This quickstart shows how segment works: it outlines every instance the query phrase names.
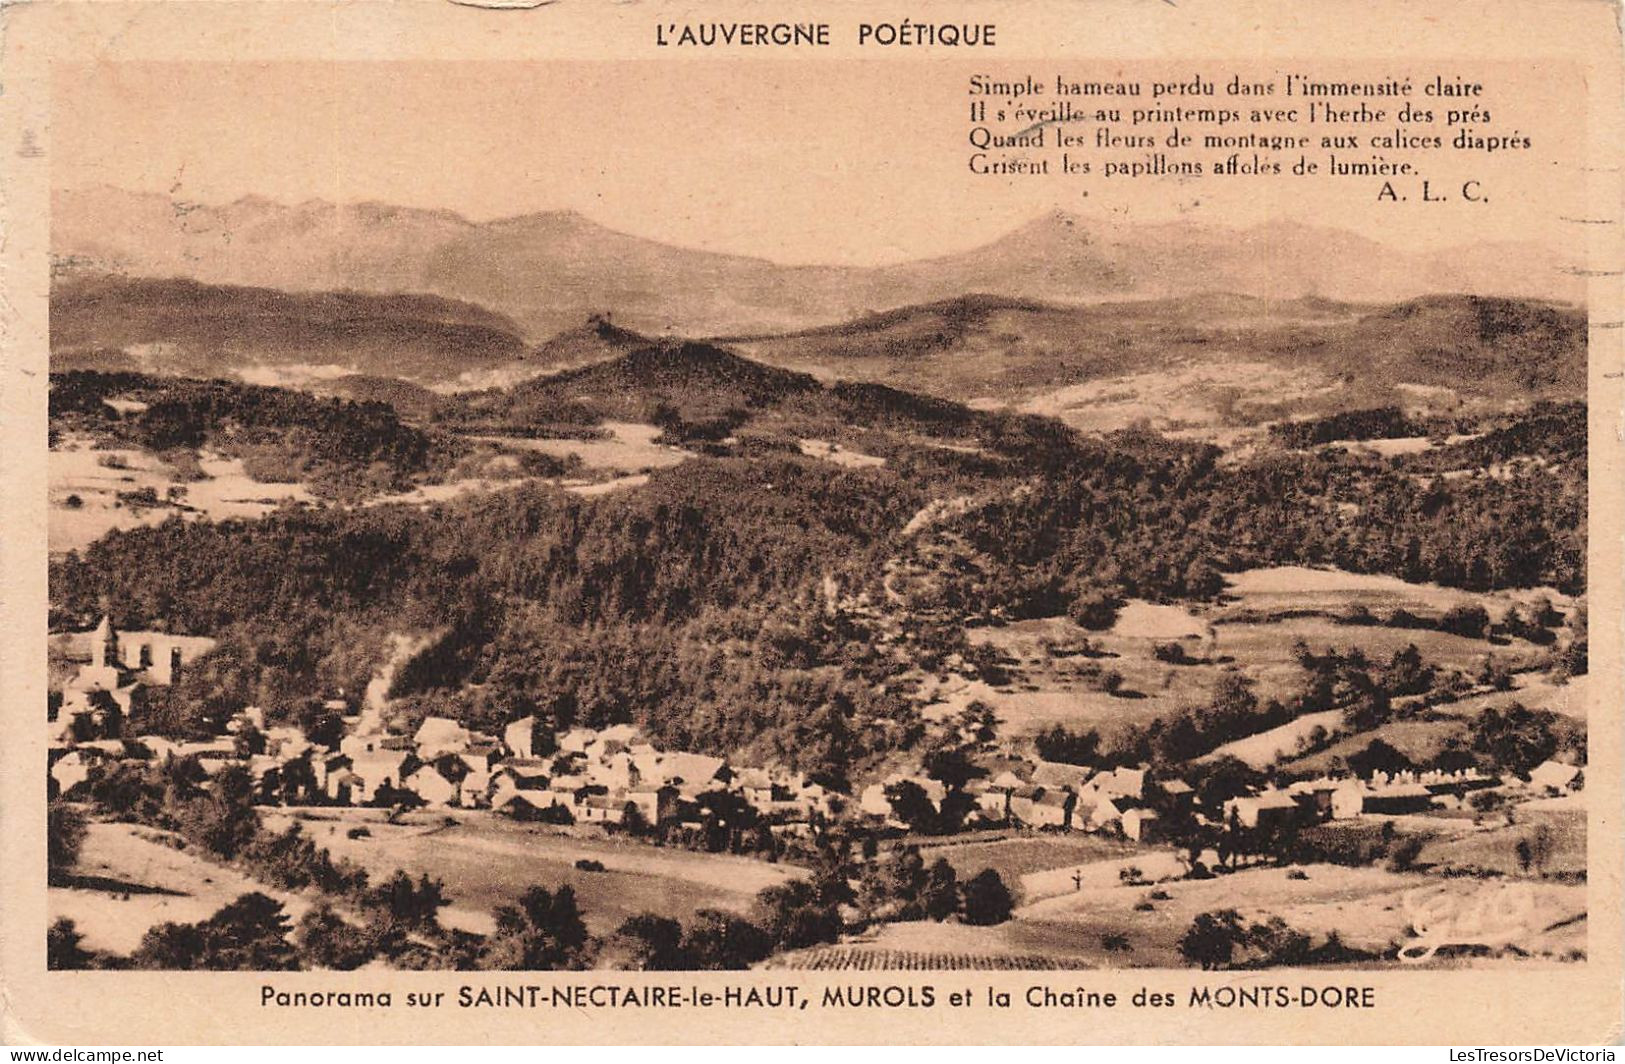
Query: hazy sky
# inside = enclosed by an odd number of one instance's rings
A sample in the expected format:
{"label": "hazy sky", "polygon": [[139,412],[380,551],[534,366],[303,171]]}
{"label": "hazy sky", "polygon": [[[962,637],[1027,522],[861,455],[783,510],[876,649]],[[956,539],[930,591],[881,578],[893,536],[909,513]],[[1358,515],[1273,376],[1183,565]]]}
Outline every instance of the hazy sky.
{"label": "hazy sky", "polygon": [[[1547,108],[1555,82],[1525,68],[1517,92],[1505,91],[1511,68],[1487,71],[1504,89],[1495,96],[1495,129],[1535,135],[1533,150],[1432,164],[1436,188],[1458,189],[1466,177],[1480,177],[1494,204],[1377,204],[1381,179],[1340,178],[1291,183],[1244,177],[1141,181],[974,176],[968,170],[968,75],[1053,70],[1057,64],[972,64],[939,61],[679,62],[653,60],[618,63],[105,64],[58,68],[51,136],[53,182],[69,188],[103,183],[216,204],[252,193],[278,200],[373,200],[456,211],[476,219],[571,207],[612,228],[685,246],[758,255],[786,262],[876,263],[973,248],[1056,206],[1098,219],[1250,224],[1281,217],[1344,227],[1396,245],[1434,247],[1482,239],[1551,239],[1560,215],[1573,213],[1575,108]],[[1077,78],[1147,77],[1192,67],[1067,63]],[[1194,104],[1228,106],[1222,93]]]}

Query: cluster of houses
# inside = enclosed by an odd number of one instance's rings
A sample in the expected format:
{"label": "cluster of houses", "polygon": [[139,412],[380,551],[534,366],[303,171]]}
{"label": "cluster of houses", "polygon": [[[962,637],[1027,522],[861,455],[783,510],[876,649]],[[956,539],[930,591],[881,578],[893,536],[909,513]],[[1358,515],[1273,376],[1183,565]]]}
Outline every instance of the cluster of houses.
{"label": "cluster of houses", "polygon": [[399,791],[430,807],[487,808],[523,819],[547,819],[621,827],[636,825],[651,827],[686,821],[697,825],[700,806],[720,804],[718,795],[731,795],[751,808],[758,817],[781,824],[805,823],[833,812],[838,796],[799,774],[756,768],[735,768],[721,757],[656,748],[633,725],[570,729],[555,736],[540,720],[528,716],[509,723],[500,737],[479,733],[446,718],[428,717],[409,739],[369,725],[365,717],[346,720],[349,730],[336,752],[328,755],[323,788],[328,799],[345,805],[390,801]]}
{"label": "cluster of houses", "polygon": [[[1113,834],[1135,841],[1150,842],[1160,837],[1162,816],[1156,807],[1188,805],[1194,801],[1194,790],[1181,779],[1153,780],[1149,769],[1121,767],[1096,771],[1074,765],[1056,762],[1004,759],[990,764],[988,776],[969,781],[964,788],[984,821],[1065,831],[1079,830]],[[894,804],[900,784],[909,783],[919,788],[934,807],[940,808],[948,792],[943,783],[925,776],[896,773],[862,790],[858,805],[865,814],[902,826]]]}
{"label": "cluster of houses", "polygon": [[[1471,792],[1509,788],[1508,780],[1473,769],[1450,770],[1426,770],[1374,773],[1368,778],[1326,777],[1304,780],[1232,799],[1224,807],[1224,820],[1250,829],[1291,822],[1300,823],[1351,819],[1369,815],[1399,816],[1463,808]],[[1573,793],[1583,788],[1584,774],[1582,768],[1550,759],[1531,771],[1528,782],[1513,782],[1510,789],[1526,798],[1555,797]]]}
{"label": "cluster of houses", "polygon": [[508,723],[500,736],[481,732],[444,717],[428,716],[410,736],[393,732],[378,705],[349,716],[347,702],[334,699],[327,706],[344,724],[336,749],[311,741],[298,726],[269,725],[260,708],[245,708],[225,724],[225,734],[193,743],[156,735],[124,736],[123,722],[143,686],[172,682],[183,662],[203,650],[182,644],[155,666],[148,660],[154,644],[167,636],[121,637],[106,619],[92,635],[90,660],[64,686],[63,704],[50,724],[50,776],[52,794],[68,795],[86,783],[98,766],[111,761],[158,762],[191,757],[210,776],[233,764],[246,769],[262,802],[398,805],[492,809],[515,817],[622,827],[714,822],[713,810],[748,807],[757,819],[790,831],[837,812],[842,797],[797,773],[753,767],[735,768],[721,757],[658,749],[630,725],[572,729],[558,734],[532,715]]}
{"label": "cluster of houses", "polygon": [[[49,729],[51,793],[71,795],[105,762],[193,759],[211,776],[230,764],[245,768],[261,801],[288,804],[400,805],[493,810],[513,817],[616,827],[713,827],[744,809],[775,832],[810,834],[812,824],[841,814],[845,798],[795,773],[756,767],[736,768],[720,757],[659,749],[628,724],[558,733],[531,715],[512,722],[494,736],[443,717],[426,717],[411,736],[393,731],[378,705],[353,715],[341,699],[327,704],[344,725],[336,748],[316,744],[295,726],[269,726],[261,710],[248,707],[225,724],[226,734],[193,743],[153,734],[125,738],[122,725],[145,687],[173,683],[186,663],[213,645],[206,639],[151,633],[118,634],[106,618],[89,637],[89,661],[63,684],[63,699]],[[965,784],[962,795],[982,822],[1064,831],[1093,831],[1140,842],[1158,841],[1171,818],[1202,820],[1191,785],[1178,778],[1155,779],[1145,766],[1096,770],[1063,763],[1007,757],[983,762],[984,775]],[[1472,791],[1503,786],[1501,778],[1466,769],[1373,774],[1369,779],[1324,776],[1245,794],[1225,802],[1221,824],[1254,829],[1373,815],[1403,815],[1461,806]],[[940,812],[950,788],[922,773],[894,773],[858,792],[857,811],[885,825],[907,830],[907,812],[899,807],[906,785]],[[1584,786],[1581,768],[1550,760],[1535,769],[1525,787],[1533,795],[1562,795]]]}
{"label": "cluster of houses", "polygon": [[1456,771],[1435,770],[1388,773],[1377,771],[1368,779],[1326,776],[1294,782],[1283,788],[1271,788],[1229,800],[1224,807],[1224,820],[1250,829],[1288,822],[1316,822],[1332,819],[1351,819],[1366,815],[1400,815],[1424,813],[1436,808],[1459,808],[1468,792],[1500,786],[1501,779],[1469,768]]}
{"label": "cluster of houses", "polygon": [[[1504,786],[1503,778],[1473,769],[1374,773],[1368,778],[1324,776],[1260,790],[1230,799],[1222,807],[1222,820],[1209,822],[1196,808],[1193,786],[1179,778],[1154,779],[1147,767],[1121,767],[1094,771],[1074,765],[1040,761],[1005,761],[989,777],[968,782],[965,789],[985,822],[1063,831],[1089,831],[1146,843],[1162,838],[1169,820],[1189,815],[1195,822],[1255,829],[1373,816],[1416,814],[1463,807],[1470,792]],[[863,813],[898,827],[906,827],[896,803],[902,783],[912,784],[938,810],[949,794],[945,784],[920,774],[895,773],[861,791],[858,804]],[[1529,783],[1517,785],[1532,798],[1571,793],[1584,785],[1582,768],[1550,760],[1531,771]]]}

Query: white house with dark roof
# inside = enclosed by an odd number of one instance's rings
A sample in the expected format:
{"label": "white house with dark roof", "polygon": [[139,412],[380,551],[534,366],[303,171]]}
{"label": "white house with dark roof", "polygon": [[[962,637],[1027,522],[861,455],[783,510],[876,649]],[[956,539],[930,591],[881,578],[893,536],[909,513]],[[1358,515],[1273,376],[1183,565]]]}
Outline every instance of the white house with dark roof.
{"label": "white house with dark roof", "polygon": [[432,760],[442,755],[460,753],[470,745],[470,733],[465,727],[448,718],[431,716],[425,718],[414,735],[413,740],[417,755],[425,761]]}
{"label": "white house with dark roof", "polygon": [[451,780],[442,769],[442,762],[424,763],[402,780],[402,787],[414,793],[429,807],[440,808],[457,804],[461,795],[460,781]]}
{"label": "white house with dark roof", "polygon": [[352,802],[364,804],[374,801],[381,790],[403,788],[405,779],[416,768],[417,758],[408,750],[380,749],[369,753],[351,756],[351,771],[355,778],[352,782]]}
{"label": "white house with dark roof", "polygon": [[1159,814],[1154,810],[1148,808],[1136,807],[1124,811],[1120,818],[1120,824],[1125,837],[1134,842],[1151,842],[1160,837],[1162,824]]}
{"label": "white house with dark roof", "polygon": [[527,715],[509,723],[503,730],[503,745],[516,757],[529,759],[536,756],[536,748],[535,739],[538,727],[538,719],[533,715]]}
{"label": "white house with dark roof", "polygon": [[1289,822],[1300,815],[1300,805],[1290,794],[1280,790],[1268,790],[1258,794],[1234,798],[1224,804],[1224,820],[1227,824],[1233,821],[1248,829]]}

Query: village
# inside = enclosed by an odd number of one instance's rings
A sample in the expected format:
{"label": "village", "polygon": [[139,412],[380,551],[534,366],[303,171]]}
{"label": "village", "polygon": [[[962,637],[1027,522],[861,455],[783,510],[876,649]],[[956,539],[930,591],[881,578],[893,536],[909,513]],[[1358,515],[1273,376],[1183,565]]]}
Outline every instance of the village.
{"label": "village", "polygon": [[897,836],[920,830],[1010,828],[1052,833],[1084,832],[1144,845],[1231,833],[1267,837],[1322,822],[1466,810],[1475,793],[1509,789],[1521,797],[1555,797],[1583,787],[1583,769],[1552,760],[1535,767],[1526,783],[1467,768],[1329,775],[1252,789],[1205,808],[1192,784],[1174,774],[1158,776],[1144,766],[1096,768],[1044,760],[965,734],[974,769],[946,782],[924,771],[896,771],[847,795],[777,766],[737,765],[720,756],[656,748],[631,724],[553,731],[533,714],[513,720],[496,736],[430,715],[410,734],[394,732],[382,707],[332,699],[325,706],[342,724],[330,745],[315,741],[297,726],[268,724],[264,710],[245,706],[212,738],[187,740],[153,734],[125,735],[124,723],[147,689],[172,684],[189,661],[213,647],[210,639],[153,632],[118,633],[106,617],[93,632],[83,634],[91,657],[67,682],[49,735],[50,797],[76,798],[96,773],[118,762],[165,764],[192,758],[209,777],[237,765],[250,775],[259,804],[474,810],[593,832],[650,835],[704,849],[728,849],[746,824],[779,839],[812,839],[833,822],[854,821],[877,834]]}

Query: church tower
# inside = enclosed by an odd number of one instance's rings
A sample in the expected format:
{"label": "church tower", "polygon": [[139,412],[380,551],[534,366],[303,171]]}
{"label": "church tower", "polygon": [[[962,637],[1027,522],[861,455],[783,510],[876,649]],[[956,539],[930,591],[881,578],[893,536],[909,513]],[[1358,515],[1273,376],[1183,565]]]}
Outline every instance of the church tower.
{"label": "church tower", "polygon": [[92,667],[99,668],[116,667],[120,664],[117,634],[111,623],[110,616],[105,614],[92,636]]}

